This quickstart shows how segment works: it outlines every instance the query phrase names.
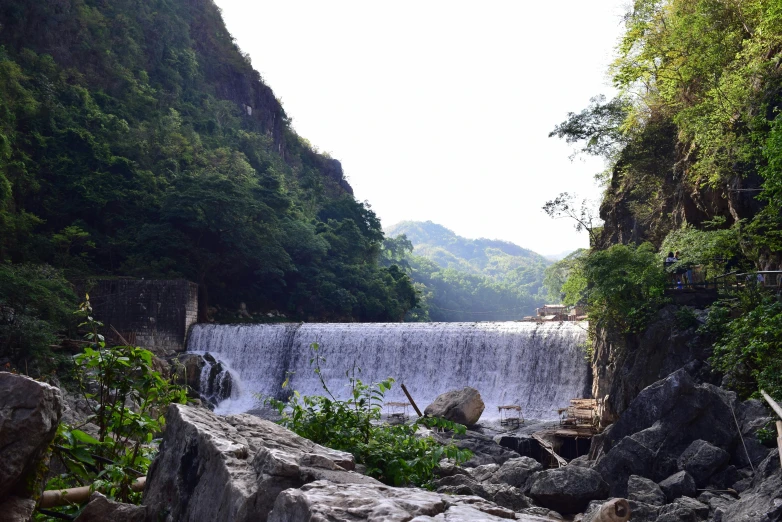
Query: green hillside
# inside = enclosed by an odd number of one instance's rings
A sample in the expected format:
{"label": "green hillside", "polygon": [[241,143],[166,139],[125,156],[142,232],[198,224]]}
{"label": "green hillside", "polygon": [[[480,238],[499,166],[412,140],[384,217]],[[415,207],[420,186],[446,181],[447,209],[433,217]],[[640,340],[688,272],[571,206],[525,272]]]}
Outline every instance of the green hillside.
{"label": "green hillside", "polygon": [[[437,321],[514,320],[530,314],[545,301],[546,291],[543,287],[544,271],[552,263],[536,253],[509,242],[486,239],[467,239],[440,225],[432,222],[403,221],[386,229],[387,236],[397,242],[390,246],[391,239],[386,241],[386,252],[393,250],[395,254],[388,257],[401,261],[400,252],[407,251],[402,264],[407,267],[415,283],[421,287],[423,306],[408,316],[418,321],[421,317]],[[405,242],[409,243],[409,248],[405,251]]]}
{"label": "green hillside", "polygon": [[[320,153],[295,133],[282,106],[228,33],[218,8],[211,0],[67,0],[63,2],[4,1],[0,7],[0,306],[21,312],[35,309],[12,296],[35,295],[35,278],[82,283],[94,277],[186,278],[200,285],[200,319],[234,320],[241,301],[255,314],[278,309],[290,319],[344,321],[398,321],[417,300],[407,275],[377,263],[384,236],[378,219],[368,206],[355,200],[338,161]],[[0,349],[6,352],[30,348],[19,322],[12,326],[0,324]],[[53,342],[49,338],[35,342],[44,347]]]}

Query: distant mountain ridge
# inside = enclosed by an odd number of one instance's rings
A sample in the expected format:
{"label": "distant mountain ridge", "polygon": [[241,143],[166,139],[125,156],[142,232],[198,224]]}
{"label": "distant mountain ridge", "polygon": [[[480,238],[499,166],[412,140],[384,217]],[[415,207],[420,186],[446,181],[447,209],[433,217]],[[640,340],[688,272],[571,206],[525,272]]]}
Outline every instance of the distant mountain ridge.
{"label": "distant mountain ridge", "polygon": [[445,227],[430,221],[403,221],[385,229],[387,237],[394,237],[404,234],[413,245],[415,255],[424,257],[445,268],[452,268],[463,272],[487,276],[498,281],[513,283],[526,287],[532,294],[536,293],[543,280],[543,270],[552,262],[540,254],[510,242],[486,238],[472,239],[465,238]]}

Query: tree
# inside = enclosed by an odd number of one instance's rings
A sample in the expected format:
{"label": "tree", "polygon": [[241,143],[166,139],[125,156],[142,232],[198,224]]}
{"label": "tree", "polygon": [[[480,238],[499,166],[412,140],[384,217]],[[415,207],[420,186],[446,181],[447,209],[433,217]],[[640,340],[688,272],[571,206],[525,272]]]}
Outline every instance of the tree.
{"label": "tree", "polygon": [[590,245],[596,244],[598,227],[603,223],[591,205],[588,204],[588,200],[583,199],[579,202],[576,195],[564,192],[556,198],[547,202],[542,208],[552,219],[567,218],[575,220],[575,229],[579,232],[585,229],[588,233],[590,238]]}

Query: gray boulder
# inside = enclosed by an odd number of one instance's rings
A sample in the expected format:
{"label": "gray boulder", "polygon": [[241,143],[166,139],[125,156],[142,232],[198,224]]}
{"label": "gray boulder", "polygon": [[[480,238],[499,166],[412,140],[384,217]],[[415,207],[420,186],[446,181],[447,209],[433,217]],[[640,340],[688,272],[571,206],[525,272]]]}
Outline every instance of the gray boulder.
{"label": "gray boulder", "polygon": [[461,474],[442,478],[434,482],[438,493],[457,495],[472,495],[477,496],[513,511],[519,511],[530,506],[530,502],[520,489],[504,484],[493,484],[486,482],[479,482],[470,474]]}
{"label": "gray boulder", "polygon": [[635,475],[629,477],[627,488],[628,492],[628,500],[630,500],[656,506],[660,506],[666,503],[666,497],[658,484],[651,480]]}
{"label": "gray boulder", "polygon": [[673,502],[662,507],[659,512],[657,522],[697,522],[704,521],[709,515],[709,507],[691,497],[680,497]]}
{"label": "gray boulder", "polygon": [[696,485],[694,479],[685,471],[680,471],[667,478],[658,484],[665,495],[668,502],[672,502],[677,498],[684,496],[692,497],[696,497]]}
{"label": "gray boulder", "polygon": [[28,498],[21,498],[14,496],[10,496],[0,502],[0,519],[3,522],[27,522],[32,520],[36,504],[35,500]]}
{"label": "gray boulder", "polygon": [[496,464],[500,465],[513,458],[519,457],[519,454],[506,448],[495,442],[493,438],[474,431],[469,430],[463,434],[446,434],[434,432],[431,434],[436,440],[442,444],[453,444],[462,449],[467,449],[471,451],[473,455],[471,459],[461,465],[466,468],[472,468],[488,464]]}
{"label": "gray boulder", "polygon": [[362,483],[379,485],[374,479],[348,471],[354,467],[352,455],[320,446],[273,423],[250,415],[219,417],[205,409],[173,404],[168,410],[166,430],[160,451],[148,473],[143,503],[149,507],[152,516],[167,516],[176,521],[265,521],[279,493],[287,488],[297,488],[309,482],[324,479],[337,483]]}
{"label": "gray boulder", "polygon": [[146,506],[133,505],[116,502],[108,499],[100,493],[96,492],[90,496],[90,500],[74,522],[142,522],[153,521],[148,515]]}
{"label": "gray boulder", "polygon": [[536,474],[532,477],[529,495],[541,506],[566,514],[582,512],[591,500],[600,500],[608,498],[609,492],[609,486],[596,471],[588,468],[566,466],[562,468],[545,470]]}
{"label": "gray boulder", "polygon": [[761,464],[752,480],[751,487],[742,493],[740,499],[725,509],[721,517],[722,522],[779,522],[782,518],[782,471],[780,465],[778,450],[773,450]]}
{"label": "gray boulder", "polygon": [[0,371],[0,447],[2,451],[0,462],[0,503],[12,495],[22,499],[30,497],[37,485],[36,480],[38,468],[54,437],[62,414],[62,397],[59,389],[27,377]]}
{"label": "gray boulder", "polygon": [[466,387],[460,390],[449,391],[438,396],[433,403],[426,407],[425,411],[425,415],[444,419],[469,426],[473,425],[477,423],[485,407],[479,392],[474,388],[470,387]]}
{"label": "gray boulder", "polygon": [[679,470],[678,460],[682,453],[697,439],[730,453],[736,446],[738,435],[731,412],[737,405],[735,394],[709,384],[698,385],[686,371],[680,370],[642,390],[606,435],[600,439],[601,451],[592,456],[599,459],[595,467],[610,484],[612,496],[622,497],[626,495],[627,480],[631,474],[642,476],[658,482]]}
{"label": "gray boulder", "polygon": [[339,485],[324,481],[318,481],[306,485],[299,489],[288,489],[278,496],[268,520],[272,522],[310,522],[315,520],[337,522],[360,522],[364,521],[403,522],[445,521],[452,522],[496,522],[506,520],[518,520],[532,522],[548,522],[556,519],[534,515],[518,514],[474,496],[455,496],[436,493],[414,488],[395,488],[379,485],[363,485],[355,484]]}
{"label": "gray boulder", "polygon": [[753,434],[744,437],[743,443],[737,444],[731,456],[731,463],[735,465],[738,469],[752,467],[757,468],[763,460],[767,457],[771,450],[758,441]]}
{"label": "gray boulder", "polygon": [[496,472],[489,478],[490,482],[497,484],[506,484],[523,490],[527,489],[527,485],[529,480],[533,474],[543,469],[542,465],[534,459],[527,457],[520,457],[511,459],[502,464]]}
{"label": "gray boulder", "polygon": [[703,440],[698,439],[692,442],[679,457],[677,462],[679,469],[685,471],[691,475],[695,481],[697,487],[703,487],[707,485],[710,477],[725,465],[730,460],[730,456],[726,451],[711,444]]}

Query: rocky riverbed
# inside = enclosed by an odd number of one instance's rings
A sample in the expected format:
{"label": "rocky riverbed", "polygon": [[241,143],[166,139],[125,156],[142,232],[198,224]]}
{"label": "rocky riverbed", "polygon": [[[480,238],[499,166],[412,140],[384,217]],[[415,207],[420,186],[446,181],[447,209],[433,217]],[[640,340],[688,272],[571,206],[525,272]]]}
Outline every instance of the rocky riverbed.
{"label": "rocky riverbed", "polygon": [[[171,405],[160,452],[148,474],[142,506],[119,505],[96,493],[78,521],[284,521],[408,521],[583,520],[627,520],[618,515],[606,519],[606,511],[629,508],[631,520],[655,522],[694,521],[738,522],[782,520],[782,476],[778,452],[763,445],[754,435],[769,419],[769,412],[758,400],[740,402],[733,393],[696,379],[683,368],[643,389],[616,422],[593,439],[590,452],[560,468],[546,469],[537,459],[521,455],[519,441],[553,424],[528,421],[515,430],[493,423],[478,424],[454,439],[457,445],[472,450],[475,456],[461,467],[442,461],[434,491],[389,487],[359,472],[350,454],[322,447],[265,419],[250,414],[219,416],[201,406]],[[73,417],[79,408],[56,388],[16,375],[0,372],[0,389],[6,390],[0,410],[0,440],[4,440],[0,496],[4,520],[30,520],[36,492],[30,489],[63,411]],[[450,434],[433,434],[446,443]]]}

